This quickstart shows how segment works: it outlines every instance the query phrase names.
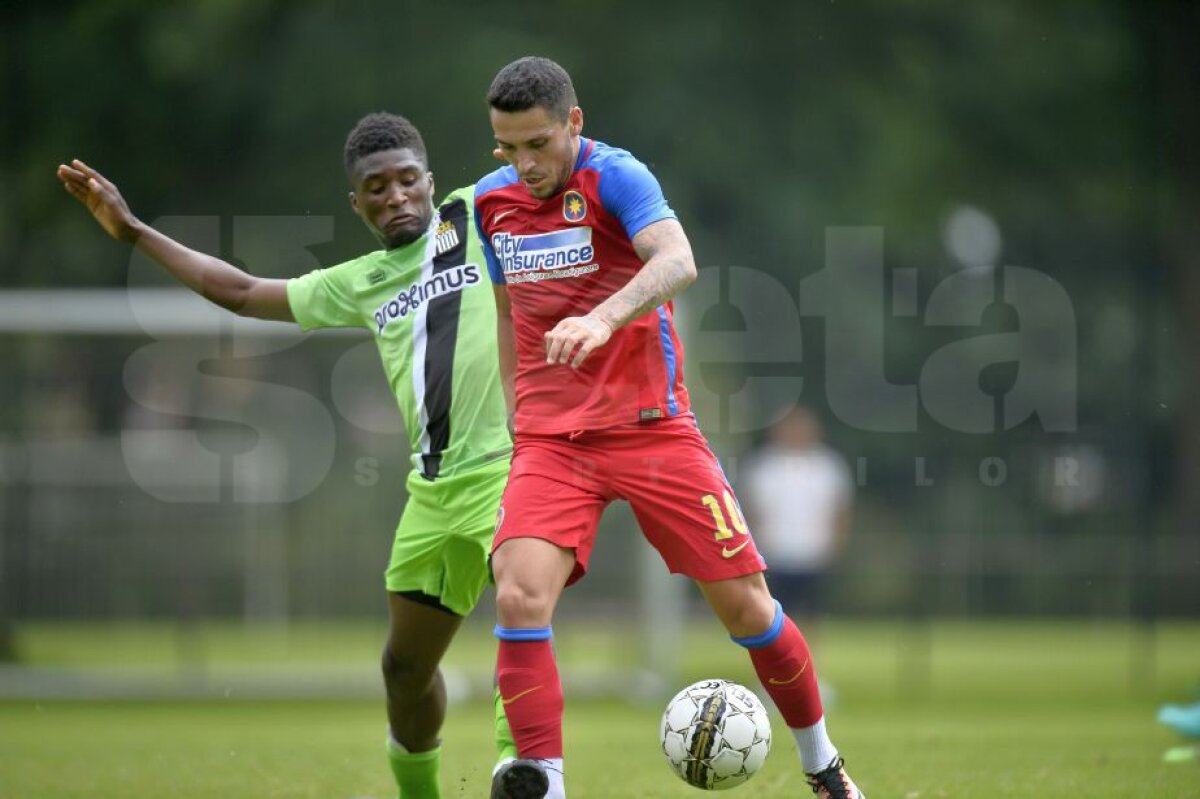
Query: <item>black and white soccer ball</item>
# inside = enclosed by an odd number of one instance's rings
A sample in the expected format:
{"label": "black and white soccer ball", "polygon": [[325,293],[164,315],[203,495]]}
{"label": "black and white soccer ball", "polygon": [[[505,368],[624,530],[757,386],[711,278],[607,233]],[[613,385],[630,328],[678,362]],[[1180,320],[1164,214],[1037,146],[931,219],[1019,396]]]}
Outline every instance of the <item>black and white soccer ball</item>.
{"label": "black and white soccer ball", "polygon": [[770,750],[771,728],[768,712],[757,696],[743,686],[726,680],[712,679],[697,682],[680,691],[667,705],[662,718],[660,733],[662,749],[673,771],[688,784],[705,790],[724,790],[744,783],[761,768]]}

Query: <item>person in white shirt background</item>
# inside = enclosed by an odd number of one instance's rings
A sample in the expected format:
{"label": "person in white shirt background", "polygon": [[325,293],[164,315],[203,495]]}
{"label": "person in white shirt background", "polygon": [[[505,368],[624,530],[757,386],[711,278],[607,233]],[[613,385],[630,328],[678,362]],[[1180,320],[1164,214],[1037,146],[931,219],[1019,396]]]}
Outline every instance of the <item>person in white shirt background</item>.
{"label": "person in white shirt background", "polygon": [[742,470],[738,493],[757,546],[767,562],[767,584],[796,624],[811,638],[825,610],[830,570],[845,547],[849,532],[854,485],[852,476],[844,458],[824,443],[822,425],[810,409],[798,405],[772,427],[765,445],[750,454]]}

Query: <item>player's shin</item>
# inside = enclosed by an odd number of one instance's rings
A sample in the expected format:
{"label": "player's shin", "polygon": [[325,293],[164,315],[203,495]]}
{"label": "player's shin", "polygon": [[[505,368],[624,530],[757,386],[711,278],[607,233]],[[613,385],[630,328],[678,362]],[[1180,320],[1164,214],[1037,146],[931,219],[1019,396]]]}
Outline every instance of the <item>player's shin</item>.
{"label": "player's shin", "polygon": [[803,767],[807,774],[822,770],[837,757],[837,751],[826,734],[822,707],[815,670],[808,645],[797,627],[783,612],[781,606],[776,601],[774,618],[770,628],[758,635],[741,638],[733,637],[734,641],[748,650],[757,675],[796,738]]}
{"label": "player's shin", "polygon": [[551,628],[521,629],[504,628],[498,625],[494,630],[498,639],[497,678],[503,712],[506,716],[520,757],[528,759],[562,758],[562,738],[563,694],[551,642]]}
{"label": "player's shin", "polygon": [[411,753],[394,739],[389,729],[387,740],[387,752],[390,765],[398,787],[400,799],[441,799],[439,780],[441,746],[426,752]]}
{"label": "player's shin", "polygon": [[494,688],[493,702],[494,706],[494,738],[497,756],[497,766],[507,761],[516,759],[518,755],[517,749],[504,707],[498,684]]}

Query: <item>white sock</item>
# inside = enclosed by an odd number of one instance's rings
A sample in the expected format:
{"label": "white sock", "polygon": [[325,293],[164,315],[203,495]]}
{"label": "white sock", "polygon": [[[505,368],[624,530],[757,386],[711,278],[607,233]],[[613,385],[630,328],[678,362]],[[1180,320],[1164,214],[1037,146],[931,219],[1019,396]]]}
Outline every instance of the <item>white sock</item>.
{"label": "white sock", "polygon": [[539,758],[535,760],[545,769],[548,779],[549,786],[546,795],[546,799],[566,799],[563,771],[563,758]]}
{"label": "white sock", "polygon": [[824,716],[808,728],[795,728],[791,730],[796,740],[803,769],[808,774],[816,773],[828,767],[838,756],[838,752],[826,733]]}

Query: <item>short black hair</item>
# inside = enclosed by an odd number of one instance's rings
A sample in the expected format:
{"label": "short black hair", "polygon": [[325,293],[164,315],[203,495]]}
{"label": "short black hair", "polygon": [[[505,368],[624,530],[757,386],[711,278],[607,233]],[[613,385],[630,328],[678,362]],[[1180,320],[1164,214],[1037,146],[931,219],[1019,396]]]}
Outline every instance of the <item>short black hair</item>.
{"label": "short black hair", "polygon": [[424,142],[418,129],[404,117],[386,112],[377,112],[366,115],[358,121],[347,137],[344,149],[344,165],[348,179],[353,180],[353,169],[361,158],[379,152],[394,149],[406,148],[411,149],[427,167],[428,159]]}
{"label": "short black hair", "polygon": [[488,91],[487,102],[491,108],[504,112],[518,112],[541,106],[558,119],[566,119],[571,108],[579,103],[569,74],[558,63],[543,57],[527,56],[508,64],[497,73]]}

